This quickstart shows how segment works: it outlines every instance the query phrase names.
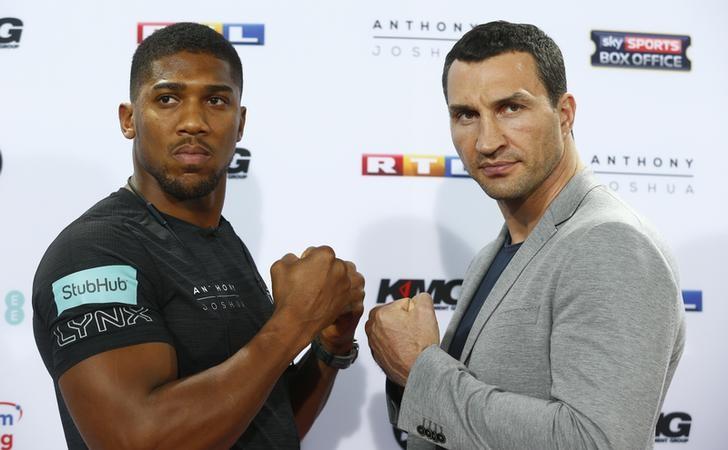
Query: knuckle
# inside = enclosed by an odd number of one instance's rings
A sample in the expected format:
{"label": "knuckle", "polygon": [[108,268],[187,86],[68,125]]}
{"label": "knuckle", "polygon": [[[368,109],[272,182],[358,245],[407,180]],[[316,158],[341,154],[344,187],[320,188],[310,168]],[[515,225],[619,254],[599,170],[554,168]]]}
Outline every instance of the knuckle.
{"label": "knuckle", "polygon": [[323,246],[319,246],[316,250],[319,254],[329,259],[334,259],[335,257],[335,253],[332,247],[331,247],[327,245],[321,245]]}

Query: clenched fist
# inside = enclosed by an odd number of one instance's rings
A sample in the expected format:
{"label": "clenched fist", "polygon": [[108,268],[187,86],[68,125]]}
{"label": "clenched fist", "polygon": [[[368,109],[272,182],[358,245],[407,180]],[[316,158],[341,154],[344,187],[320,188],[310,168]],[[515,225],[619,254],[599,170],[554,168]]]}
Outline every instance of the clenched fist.
{"label": "clenched fist", "polygon": [[420,353],[431,345],[439,343],[439,330],[434,310],[432,298],[426,293],[421,293],[412,298],[404,298],[386,305],[380,306],[372,309],[365,327],[369,342],[369,346],[376,362],[384,371],[388,378],[401,386],[405,385],[410,371]]}
{"label": "clenched fist", "polygon": [[271,266],[272,287],[275,304],[276,314],[288,314],[292,321],[300,326],[303,333],[311,340],[317,334],[321,333],[322,342],[332,351],[336,351],[343,345],[351,345],[354,331],[363,310],[364,282],[362,275],[357,272],[353,263],[336,258],[334,250],[327,246],[310,247],[299,257],[289,253]]}

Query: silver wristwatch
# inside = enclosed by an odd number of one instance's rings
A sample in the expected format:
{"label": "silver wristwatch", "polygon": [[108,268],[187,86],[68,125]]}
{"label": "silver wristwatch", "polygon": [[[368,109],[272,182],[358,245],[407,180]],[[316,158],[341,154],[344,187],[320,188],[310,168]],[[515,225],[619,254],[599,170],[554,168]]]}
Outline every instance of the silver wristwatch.
{"label": "silver wristwatch", "polygon": [[357,358],[359,348],[358,343],[354,339],[351,350],[348,354],[342,355],[338,355],[331,353],[324,348],[320,341],[318,335],[311,344],[312,350],[316,357],[327,365],[337,369],[345,369],[352,365]]}

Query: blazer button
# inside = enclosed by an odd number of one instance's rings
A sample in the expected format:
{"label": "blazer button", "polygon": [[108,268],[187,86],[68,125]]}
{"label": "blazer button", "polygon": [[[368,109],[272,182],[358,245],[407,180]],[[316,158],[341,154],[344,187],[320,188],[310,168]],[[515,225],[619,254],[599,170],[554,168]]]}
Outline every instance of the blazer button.
{"label": "blazer button", "polygon": [[444,435],[445,434],[439,433],[435,437],[437,441],[441,443],[445,443],[446,441],[446,439]]}
{"label": "blazer button", "polygon": [[427,438],[431,438],[433,437],[433,433],[431,429],[426,429],[425,431],[425,435]]}
{"label": "blazer button", "polygon": [[421,425],[417,426],[416,430],[419,434],[424,436],[425,432],[425,428]]}

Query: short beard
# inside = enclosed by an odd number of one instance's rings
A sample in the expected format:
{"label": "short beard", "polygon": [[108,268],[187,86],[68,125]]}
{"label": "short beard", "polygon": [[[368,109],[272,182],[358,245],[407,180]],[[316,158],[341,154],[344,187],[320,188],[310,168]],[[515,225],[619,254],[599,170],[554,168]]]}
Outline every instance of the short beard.
{"label": "short beard", "polygon": [[195,200],[206,196],[216,189],[222,177],[227,175],[227,166],[223,169],[196,183],[192,184],[183,183],[180,179],[170,176],[165,169],[150,171],[151,174],[156,180],[164,192],[180,201]]}

